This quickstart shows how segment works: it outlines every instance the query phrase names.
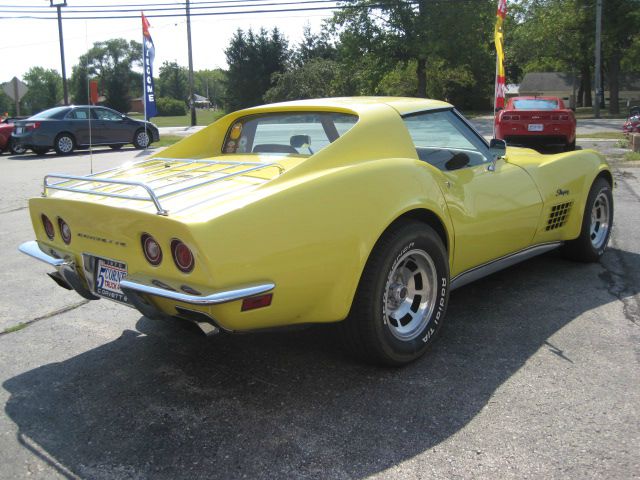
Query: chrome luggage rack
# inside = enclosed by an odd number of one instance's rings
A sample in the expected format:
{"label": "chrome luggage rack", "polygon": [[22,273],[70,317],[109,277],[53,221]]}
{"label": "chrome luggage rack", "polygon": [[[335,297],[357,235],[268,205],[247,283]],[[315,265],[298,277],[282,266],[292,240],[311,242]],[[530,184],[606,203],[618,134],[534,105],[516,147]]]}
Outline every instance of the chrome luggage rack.
{"label": "chrome luggage rack", "polygon": [[[159,200],[180,195],[200,187],[266,168],[278,168],[280,174],[284,171],[283,167],[274,162],[265,163],[261,162],[222,161],[189,159],[152,158],[86,176],[79,176],[60,174],[49,174],[44,177],[42,197],[46,197],[49,190],[55,190],[138,201],[153,202],[158,214],[166,216],[170,213],[162,207]],[[145,169],[138,174],[147,178],[146,182],[116,178],[126,176],[136,176],[132,169]],[[198,179],[196,183],[185,186],[178,184]],[[154,188],[150,185],[160,181],[167,182]],[[238,171],[225,173],[227,170],[245,167]],[[190,174],[183,178],[176,178],[186,173]],[[123,188],[113,188],[118,185]]]}

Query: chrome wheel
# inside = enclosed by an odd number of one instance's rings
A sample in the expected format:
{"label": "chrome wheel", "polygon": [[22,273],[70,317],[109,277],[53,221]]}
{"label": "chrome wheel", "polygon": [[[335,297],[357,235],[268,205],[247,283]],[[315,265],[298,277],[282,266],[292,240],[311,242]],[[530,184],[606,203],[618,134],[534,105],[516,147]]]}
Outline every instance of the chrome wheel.
{"label": "chrome wheel", "polygon": [[70,153],[73,149],[73,141],[70,137],[66,136],[62,136],[58,139],[57,146],[57,150],[62,153]]}
{"label": "chrome wheel", "polygon": [[436,268],[432,259],[425,251],[415,249],[406,252],[396,260],[388,276],[384,291],[383,306],[383,312],[385,323],[396,338],[405,341],[414,339],[421,333],[431,317],[434,309],[437,295],[437,277]]}
{"label": "chrome wheel", "polygon": [[149,144],[149,137],[147,132],[145,131],[141,131],[136,134],[135,142],[134,142],[136,147],[139,148],[146,148]]}
{"label": "chrome wheel", "polygon": [[590,235],[592,246],[597,249],[602,247],[607,238],[610,227],[610,209],[609,200],[605,193],[601,191],[596,198],[591,212]]}

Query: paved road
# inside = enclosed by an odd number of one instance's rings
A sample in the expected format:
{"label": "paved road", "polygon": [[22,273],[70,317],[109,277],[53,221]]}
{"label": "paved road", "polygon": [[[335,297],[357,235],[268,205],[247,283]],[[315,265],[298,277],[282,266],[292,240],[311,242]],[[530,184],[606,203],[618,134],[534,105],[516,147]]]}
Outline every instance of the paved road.
{"label": "paved road", "polygon": [[[55,286],[46,276],[47,267],[15,253],[18,242],[32,238],[24,199],[39,193],[42,174],[50,171],[89,172],[87,155],[0,157],[1,262],[0,329],[26,321],[35,322],[21,330],[0,335],[0,478],[180,479],[291,478],[343,479],[496,478],[637,478],[640,473],[640,378],[639,371],[640,313],[640,169],[626,168],[616,171],[616,222],[612,246],[599,264],[585,265],[565,261],[553,252],[453,292],[442,337],[427,356],[405,369],[378,369],[356,363],[340,351],[330,328],[316,328],[295,332],[202,338],[182,324],[152,322],[126,307],[103,300],[89,303]],[[145,154],[132,150],[94,154],[94,168],[104,168]]]}

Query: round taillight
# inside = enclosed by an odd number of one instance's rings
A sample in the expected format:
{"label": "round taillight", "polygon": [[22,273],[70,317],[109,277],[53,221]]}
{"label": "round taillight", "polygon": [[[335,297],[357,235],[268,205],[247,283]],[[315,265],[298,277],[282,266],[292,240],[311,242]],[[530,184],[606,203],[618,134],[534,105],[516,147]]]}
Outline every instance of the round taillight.
{"label": "round taillight", "polygon": [[59,218],[58,219],[58,223],[61,235],[62,238],[65,244],[70,244],[71,240],[71,236],[72,236],[70,227],[68,225],[63,219]]}
{"label": "round taillight", "polygon": [[143,252],[146,259],[150,264],[156,266],[160,264],[162,260],[162,251],[160,246],[158,242],[150,235],[146,233],[142,235],[141,240]]}
{"label": "round taillight", "polygon": [[175,263],[179,270],[185,273],[188,273],[192,271],[195,263],[193,255],[190,249],[180,240],[174,239],[171,244],[172,255]]}
{"label": "round taillight", "polygon": [[46,234],[49,239],[49,240],[53,240],[55,233],[54,227],[52,223],[48,217],[42,213],[41,218],[45,231]]}

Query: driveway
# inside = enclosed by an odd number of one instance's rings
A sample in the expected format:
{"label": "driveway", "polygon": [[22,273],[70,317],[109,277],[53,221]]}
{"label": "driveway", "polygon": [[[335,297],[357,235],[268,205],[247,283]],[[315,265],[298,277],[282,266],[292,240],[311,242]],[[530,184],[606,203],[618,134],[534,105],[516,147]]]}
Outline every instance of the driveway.
{"label": "driveway", "polygon": [[[441,338],[424,358],[403,369],[379,369],[355,362],[340,349],[332,328],[204,338],[180,322],[153,322],[132,309],[105,300],[86,302],[74,293],[60,289],[46,275],[48,268],[16,252],[19,242],[33,238],[25,200],[40,193],[42,176],[48,171],[87,174],[91,169],[88,155],[0,157],[2,172],[0,274],[0,463],[0,478],[167,479],[413,479],[632,478],[640,473],[640,358],[637,351],[640,340],[640,168],[620,168],[616,173],[616,221],[611,247],[597,265],[566,262],[556,253],[544,255],[454,291]],[[93,155],[93,171],[144,157],[149,153],[126,149]]]}

